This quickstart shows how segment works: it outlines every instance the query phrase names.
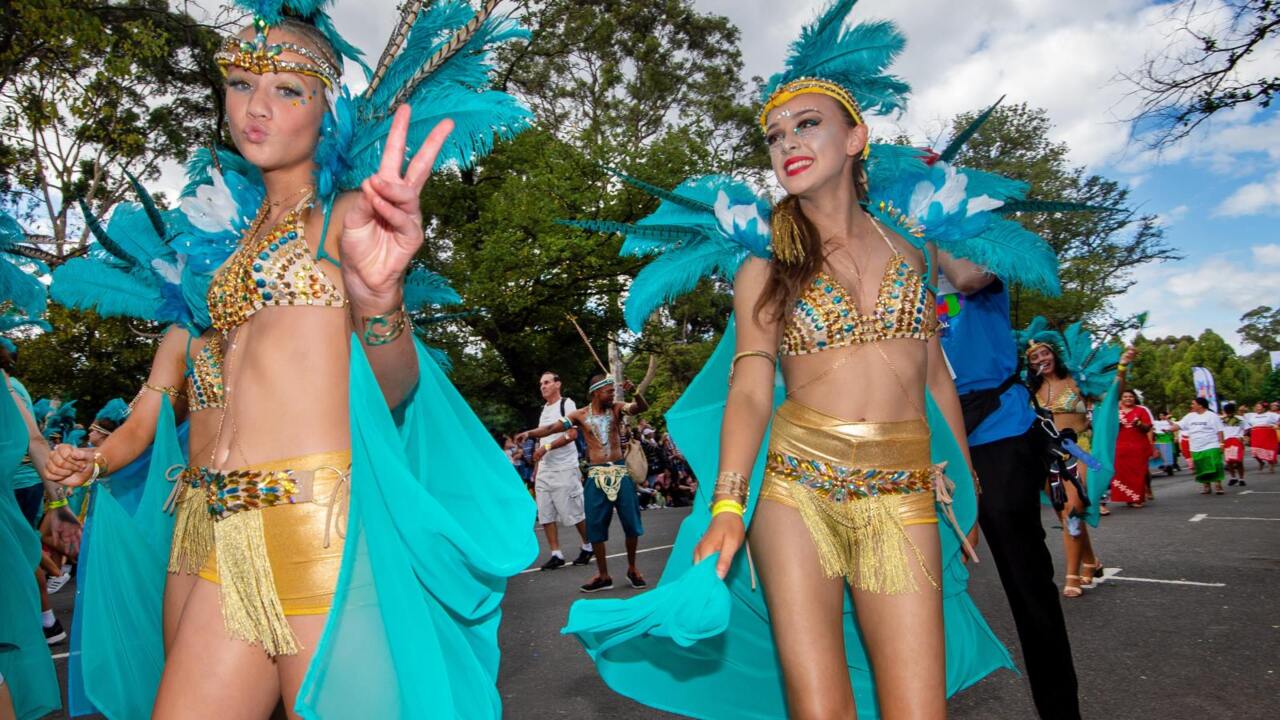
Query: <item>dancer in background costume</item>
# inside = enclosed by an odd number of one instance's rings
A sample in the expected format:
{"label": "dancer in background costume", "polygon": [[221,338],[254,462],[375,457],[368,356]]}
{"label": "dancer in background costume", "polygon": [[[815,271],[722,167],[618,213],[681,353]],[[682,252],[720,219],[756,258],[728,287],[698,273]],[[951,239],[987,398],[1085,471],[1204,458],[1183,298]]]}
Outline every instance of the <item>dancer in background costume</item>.
{"label": "dancer in background costume", "polygon": [[1274,473],[1277,462],[1277,449],[1280,445],[1278,440],[1277,429],[1280,424],[1280,414],[1271,411],[1265,402],[1258,402],[1255,406],[1255,412],[1245,415],[1249,428],[1250,453],[1257,462],[1260,470],[1267,468],[1269,473]]}
{"label": "dancer in background costume", "polygon": [[[48,644],[41,630],[41,602],[34,575],[41,558],[41,538],[19,508],[14,491],[19,482],[27,483],[27,473],[22,470],[24,456],[30,455],[32,471],[42,476],[49,449],[34,420],[29,393],[8,376],[15,347],[6,337],[0,352],[0,378],[5,390],[0,396],[0,715],[25,720],[39,719],[61,707],[59,686]],[[43,284],[22,267],[30,262],[9,252],[10,247],[25,240],[25,235],[12,217],[0,212],[0,303],[8,310],[0,320],[0,327],[7,331],[31,324],[49,328],[36,318],[45,310],[46,294]],[[63,525],[70,531],[75,524],[66,511],[66,502],[56,485],[45,487],[46,508],[61,535]],[[75,543],[74,531],[66,536],[68,543]]]}
{"label": "dancer in background costume", "polygon": [[1190,405],[1190,412],[1173,424],[1187,444],[1196,481],[1202,484],[1201,494],[1225,494],[1222,484],[1225,475],[1223,447],[1224,439],[1224,428],[1221,418],[1209,409],[1210,403],[1206,398],[1198,397]]}
{"label": "dancer in background costume", "polygon": [[1222,409],[1224,469],[1229,478],[1227,485],[1233,485],[1248,486],[1245,480],[1244,455],[1245,451],[1244,436],[1248,425],[1236,414],[1238,408],[1235,403],[1225,403]]}
{"label": "dancer in background costume", "polygon": [[[950,164],[964,137],[946,155],[902,146],[869,145],[862,112],[900,108],[907,87],[884,71],[904,41],[889,22],[846,27],[853,1],[833,3],[792,45],[788,68],[770,81],[760,117],[779,181],[791,194],[774,208],[741,183],[720,175],[692,178],[670,191],[615,173],[662,200],[656,212],[632,226],[584,219],[570,225],[626,235],[623,253],[658,256],[639,273],[628,295],[625,315],[635,332],[658,306],[690,290],[702,276],[735,277],[735,318],[704,368],[666,416],[670,433],[698,476],[719,478],[702,484],[657,588],[635,599],[575,602],[565,632],[577,635],[610,688],[655,708],[703,718],[878,717],[883,713],[944,714],[945,698],[1011,662],[967,595],[966,536],[975,525],[977,497],[964,450],[958,401],[934,334],[935,248],[984,264],[1029,246],[1041,254],[1045,243],[1001,215],[1019,210],[1027,186],[994,175],[968,171]],[[736,551],[746,537],[753,561]]]}
{"label": "dancer in background costume", "polygon": [[1152,429],[1154,421],[1149,411],[1138,403],[1137,394],[1130,388],[1120,393],[1119,424],[1115,454],[1115,469],[1110,492],[1111,500],[1124,503],[1133,508],[1142,508],[1149,493],[1148,481],[1149,465],[1153,454]]}
{"label": "dancer in background costume", "polygon": [[1076,446],[1077,452],[1050,451],[1054,457],[1044,491],[1062,521],[1066,563],[1064,598],[1080,597],[1083,588],[1091,588],[1103,567],[1093,550],[1087,525],[1097,526],[1101,497],[1109,491],[1114,474],[1115,452],[1119,421],[1119,397],[1127,366],[1135,353],[1114,344],[1096,344],[1079,321],[1060,333],[1050,329],[1044,317],[1036,317],[1027,328],[1017,333],[1016,344],[1025,350],[1029,388],[1038,409],[1050,415],[1056,436],[1067,451]]}
{"label": "dancer in background costume", "polygon": [[319,1],[245,3],[255,23],[227,41],[214,58],[225,72],[230,135],[251,168],[231,179],[213,165],[182,207],[191,225],[203,231],[231,230],[230,258],[217,268],[208,290],[210,323],[221,341],[223,408],[207,454],[191,457],[190,481],[209,516],[212,537],[167,655],[153,714],[159,718],[233,714],[266,717],[282,698],[287,711],[305,717],[496,717],[501,709],[496,689],[498,612],[506,578],[524,568],[535,554],[531,505],[511,467],[424,348],[411,337],[404,276],[423,238],[418,195],[433,167],[470,164],[528,123],[528,112],[507,94],[488,89],[488,48],[522,34],[514,23],[457,2],[406,3],[393,37],[357,98],[341,86],[343,57],[359,62],[359,53],[338,35]]}

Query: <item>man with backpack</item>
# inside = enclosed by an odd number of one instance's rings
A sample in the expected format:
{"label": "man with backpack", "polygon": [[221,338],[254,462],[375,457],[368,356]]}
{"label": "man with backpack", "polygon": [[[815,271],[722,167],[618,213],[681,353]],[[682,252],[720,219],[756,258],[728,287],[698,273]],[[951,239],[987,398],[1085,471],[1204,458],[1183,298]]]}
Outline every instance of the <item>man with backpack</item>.
{"label": "man with backpack", "polygon": [[[576,566],[588,565],[593,555],[592,545],[587,542],[582,477],[579,465],[576,427],[540,439],[533,452],[534,483],[539,523],[543,526],[551,552],[549,560],[541,566],[541,570],[553,570],[565,565],[566,561],[559,545],[558,524],[575,525],[582,541],[579,554],[572,564]],[[561,394],[562,383],[558,374],[549,371],[542,374],[540,381],[540,391],[545,403],[539,419],[539,426],[555,422],[577,409],[575,403]]]}

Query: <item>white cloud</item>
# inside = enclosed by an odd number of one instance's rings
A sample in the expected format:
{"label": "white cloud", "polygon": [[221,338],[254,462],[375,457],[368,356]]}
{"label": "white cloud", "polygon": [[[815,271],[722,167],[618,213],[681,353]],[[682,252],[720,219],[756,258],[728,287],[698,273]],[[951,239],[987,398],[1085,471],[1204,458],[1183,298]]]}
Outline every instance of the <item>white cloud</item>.
{"label": "white cloud", "polygon": [[1253,246],[1251,250],[1254,261],[1259,264],[1273,266],[1280,265],[1280,244],[1271,243],[1271,244]]}
{"label": "white cloud", "polygon": [[1190,207],[1185,205],[1179,205],[1166,212],[1157,215],[1156,222],[1163,227],[1168,227],[1177,223],[1184,219],[1189,212]]}
{"label": "white cloud", "polygon": [[1186,261],[1144,266],[1134,273],[1135,287],[1114,301],[1115,310],[1123,316],[1149,311],[1148,325],[1144,332],[1147,337],[1188,335],[1197,336],[1206,329],[1212,329],[1238,349],[1244,347],[1237,332],[1239,316],[1261,305],[1275,305],[1274,271],[1257,265],[1280,265],[1280,243],[1250,247],[1253,262],[1240,262],[1225,254],[1215,255],[1199,262]]}
{"label": "white cloud", "polygon": [[1215,211],[1215,215],[1224,216],[1242,216],[1266,213],[1270,214],[1280,211],[1280,172],[1275,172],[1262,181],[1243,185],[1221,203]]}

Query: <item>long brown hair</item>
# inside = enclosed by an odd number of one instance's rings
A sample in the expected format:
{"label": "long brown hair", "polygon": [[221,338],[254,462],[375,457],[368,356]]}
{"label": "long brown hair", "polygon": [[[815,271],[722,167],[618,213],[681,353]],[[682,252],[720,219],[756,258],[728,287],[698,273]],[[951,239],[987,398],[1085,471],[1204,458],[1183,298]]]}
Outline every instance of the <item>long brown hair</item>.
{"label": "long brown hair", "polygon": [[[762,311],[768,309],[772,311],[771,320],[778,320],[784,317],[787,310],[803,292],[805,287],[821,268],[826,256],[821,237],[813,223],[804,214],[797,196],[787,195],[773,207],[772,230],[774,239],[784,233],[794,236],[802,256],[793,262],[782,262],[776,257],[770,264],[770,274],[754,309],[754,316],[758,320]],[[862,155],[854,157],[852,173],[855,180],[856,198],[858,203],[866,203],[869,192],[867,175]],[[845,110],[842,115],[851,128],[858,123]]]}

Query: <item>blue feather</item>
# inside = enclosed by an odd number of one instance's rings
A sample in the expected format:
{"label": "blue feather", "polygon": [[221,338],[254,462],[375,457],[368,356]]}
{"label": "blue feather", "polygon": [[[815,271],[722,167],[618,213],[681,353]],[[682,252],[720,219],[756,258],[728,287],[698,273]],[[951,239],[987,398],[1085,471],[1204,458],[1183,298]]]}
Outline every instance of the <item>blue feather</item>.
{"label": "blue feather", "polygon": [[66,306],[87,310],[92,310],[105,317],[128,317],[162,321],[157,315],[157,310],[163,303],[162,291],[158,285],[148,283],[133,274],[109,267],[88,257],[75,258],[54,270],[50,291],[54,300]]}
{"label": "blue feather", "polygon": [[94,423],[103,420],[108,420],[118,423],[122,423],[129,414],[129,405],[121,398],[117,397],[112,399],[98,411],[94,419]]}
{"label": "blue feather", "polygon": [[140,202],[144,209],[156,235],[161,238],[165,238],[167,234],[166,225],[159,209],[155,204],[153,197],[139,181],[136,177],[126,171],[125,174],[138,197]]}
{"label": "blue feather", "polygon": [[734,251],[716,243],[705,243],[660,255],[638,273],[628,292],[624,308],[624,317],[629,328],[636,333],[641,331],[649,316],[662,305],[675,299],[693,289],[702,278],[714,276],[730,279],[747,254],[745,250]]}
{"label": "blue feather", "polygon": [[463,300],[442,275],[426,269],[419,267],[412,270],[405,279],[404,288],[404,303],[409,312],[418,312],[432,306],[459,305]]}

